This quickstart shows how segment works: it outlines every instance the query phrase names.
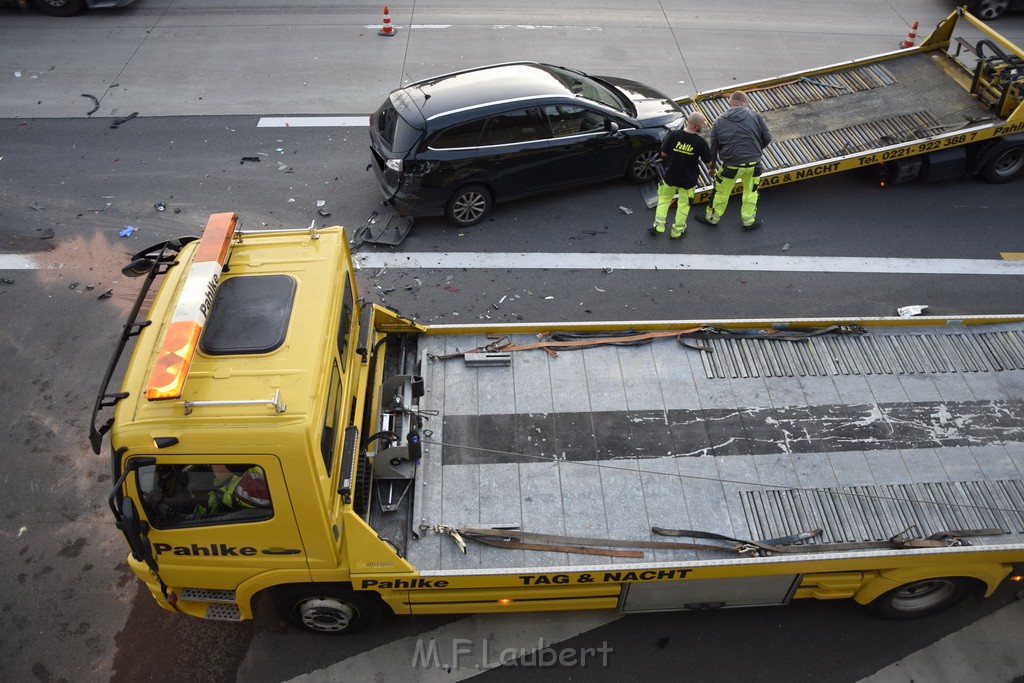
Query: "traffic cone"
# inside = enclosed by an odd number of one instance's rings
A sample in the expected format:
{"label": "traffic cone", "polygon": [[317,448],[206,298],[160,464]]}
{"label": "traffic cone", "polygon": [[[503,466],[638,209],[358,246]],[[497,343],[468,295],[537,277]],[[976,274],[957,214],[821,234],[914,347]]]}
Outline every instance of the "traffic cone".
{"label": "traffic cone", "polygon": [[916,20],[913,24],[911,29],[906,38],[900,43],[899,48],[904,49],[914,47],[914,42],[917,36],[916,32],[918,29],[919,24]]}
{"label": "traffic cone", "polygon": [[388,6],[384,6],[383,11],[383,18],[382,27],[378,33],[383,36],[392,36],[396,35],[397,31],[391,24],[390,12]]}

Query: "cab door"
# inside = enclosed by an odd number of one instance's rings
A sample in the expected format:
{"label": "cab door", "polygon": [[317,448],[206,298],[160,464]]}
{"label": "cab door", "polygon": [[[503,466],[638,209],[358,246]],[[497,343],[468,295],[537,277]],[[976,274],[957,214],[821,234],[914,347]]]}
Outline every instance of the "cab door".
{"label": "cab door", "polygon": [[160,457],[155,464],[139,468],[136,478],[136,493],[145,521],[149,523],[148,537],[161,576],[168,585],[231,589],[250,577],[271,570],[307,570],[307,558],[279,460],[271,455],[182,457]]}

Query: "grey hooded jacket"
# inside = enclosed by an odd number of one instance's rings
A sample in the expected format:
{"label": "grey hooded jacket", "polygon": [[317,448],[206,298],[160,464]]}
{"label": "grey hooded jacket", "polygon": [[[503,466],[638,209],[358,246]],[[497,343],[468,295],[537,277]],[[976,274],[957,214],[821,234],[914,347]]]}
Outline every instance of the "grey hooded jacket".
{"label": "grey hooded jacket", "polygon": [[772,136],[762,117],[756,112],[746,107],[735,107],[728,110],[715,121],[711,132],[710,143],[712,158],[720,157],[722,165],[737,165],[760,161],[762,150],[772,141]]}

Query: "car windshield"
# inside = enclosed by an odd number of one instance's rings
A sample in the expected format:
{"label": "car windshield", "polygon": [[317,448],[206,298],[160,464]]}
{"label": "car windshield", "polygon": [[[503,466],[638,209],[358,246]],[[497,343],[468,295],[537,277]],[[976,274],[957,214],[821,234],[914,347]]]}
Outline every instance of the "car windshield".
{"label": "car windshield", "polygon": [[611,86],[580,72],[550,65],[544,66],[564,84],[566,88],[582,98],[598,102],[628,115],[632,114],[628,100],[619,92]]}

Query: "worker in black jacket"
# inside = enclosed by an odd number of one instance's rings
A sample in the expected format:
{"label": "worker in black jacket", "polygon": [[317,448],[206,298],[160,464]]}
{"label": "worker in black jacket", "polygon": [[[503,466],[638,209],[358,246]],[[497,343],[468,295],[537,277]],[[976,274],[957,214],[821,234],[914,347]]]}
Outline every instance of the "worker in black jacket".
{"label": "worker in black jacket", "polygon": [[706,117],[700,112],[693,112],[686,117],[684,128],[668,134],[663,142],[660,153],[665,169],[664,176],[658,187],[658,200],[654,223],[650,231],[656,235],[665,233],[668,212],[673,198],[678,192],[678,200],[675,218],[670,235],[671,239],[678,239],[685,234],[687,219],[699,174],[700,162],[710,163],[712,158],[709,145],[699,134],[706,123]]}
{"label": "worker in black jacket", "polygon": [[732,191],[737,182],[741,182],[743,187],[741,211],[741,218],[744,229],[751,230],[761,226],[756,214],[761,167],[762,150],[771,142],[772,136],[763,118],[750,108],[748,96],[743,91],[736,91],[729,96],[730,109],[717,119],[712,128],[710,145],[712,154],[720,160],[721,166],[715,178],[714,190],[704,216],[697,215],[699,221],[711,226],[717,225],[725,211]]}

